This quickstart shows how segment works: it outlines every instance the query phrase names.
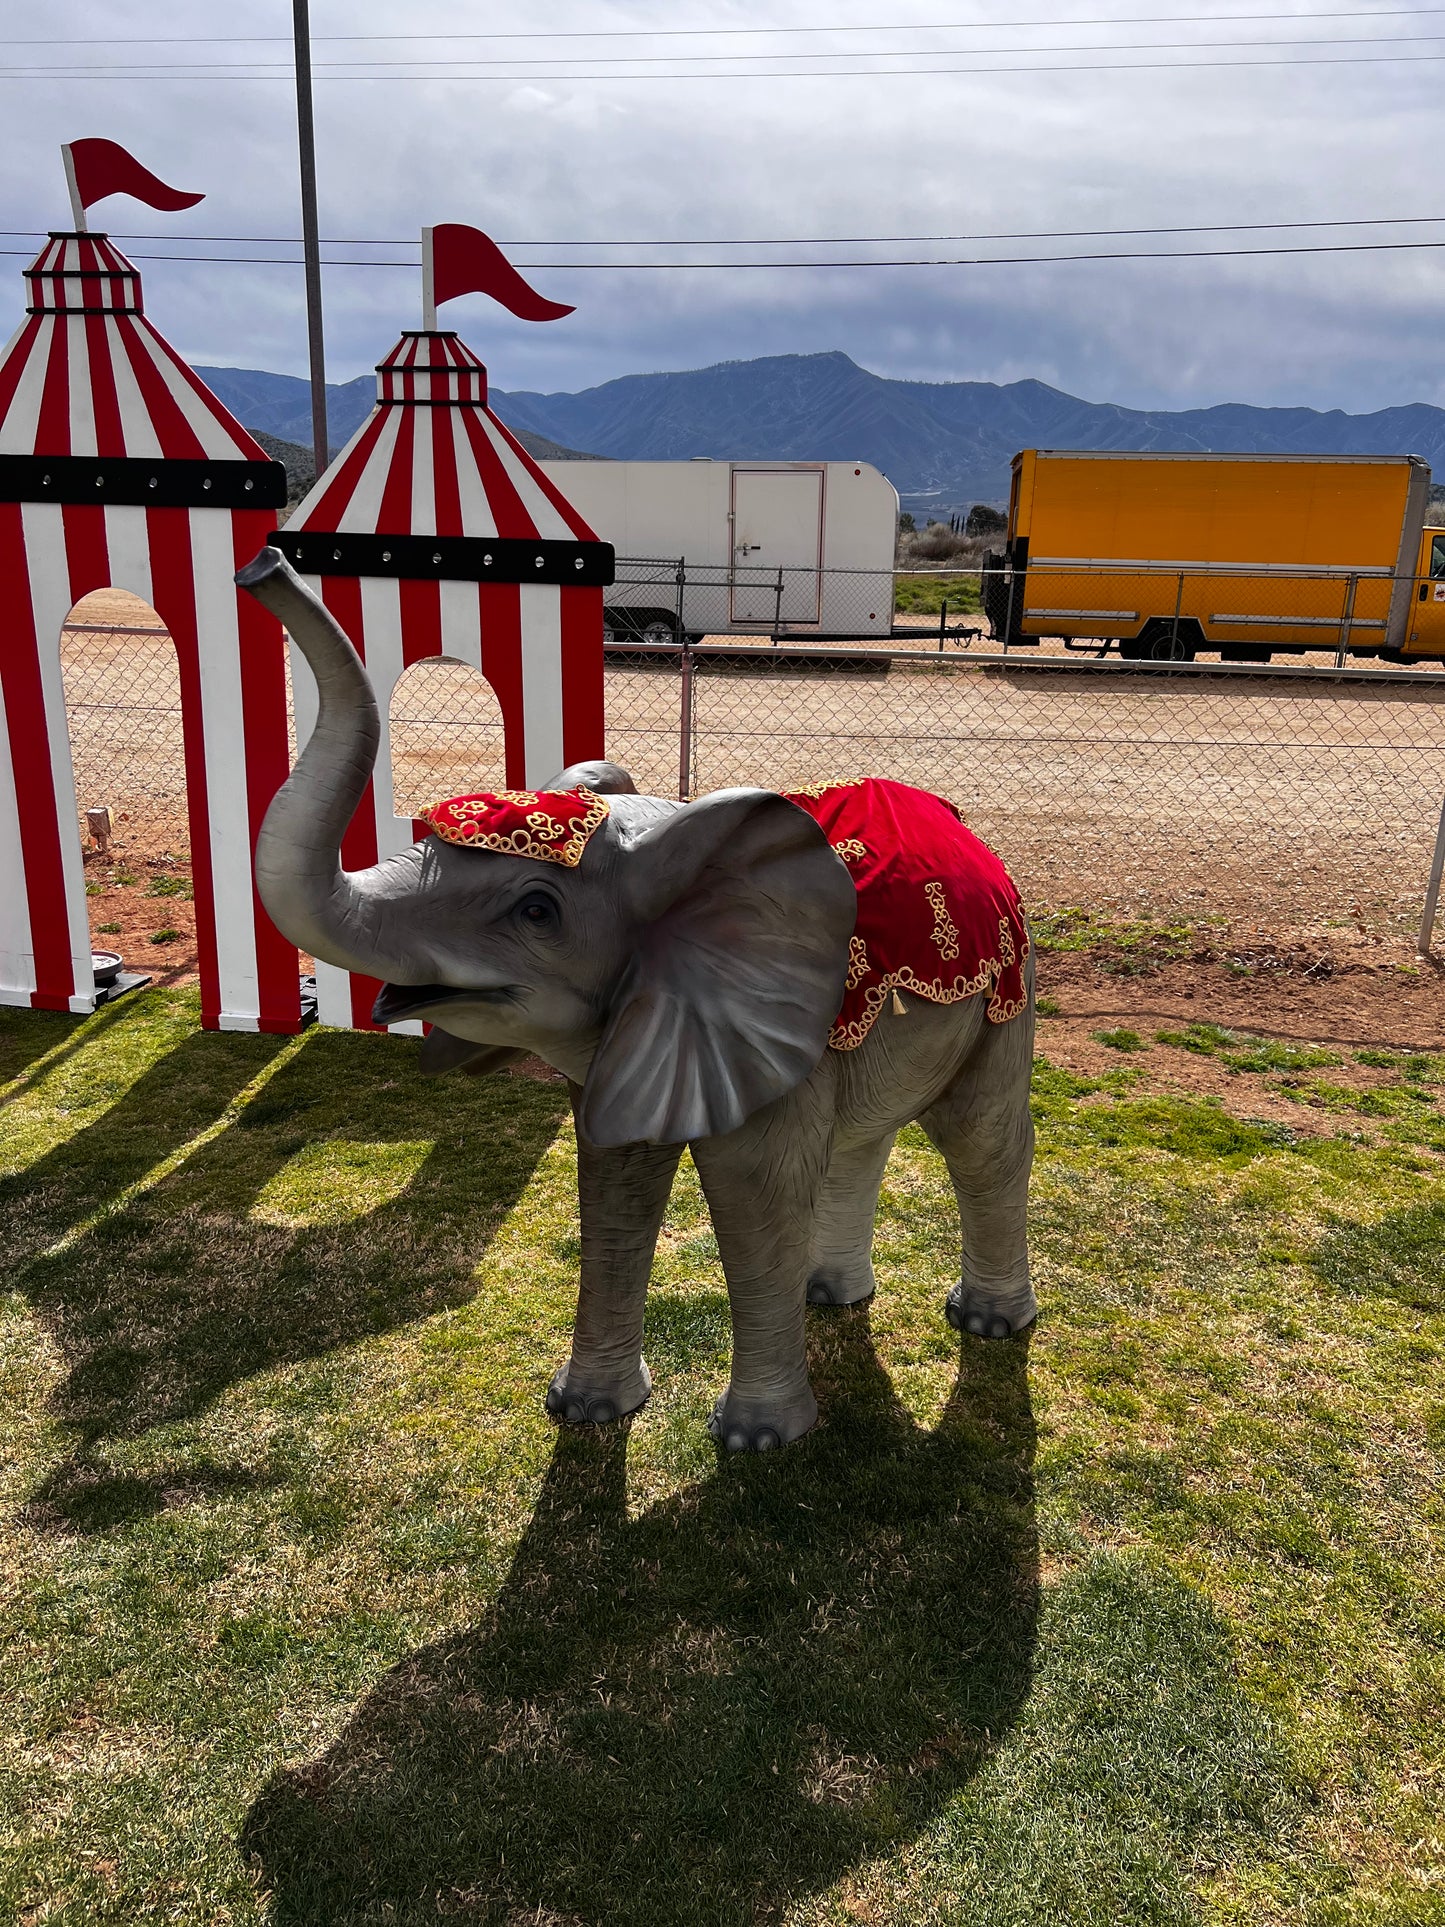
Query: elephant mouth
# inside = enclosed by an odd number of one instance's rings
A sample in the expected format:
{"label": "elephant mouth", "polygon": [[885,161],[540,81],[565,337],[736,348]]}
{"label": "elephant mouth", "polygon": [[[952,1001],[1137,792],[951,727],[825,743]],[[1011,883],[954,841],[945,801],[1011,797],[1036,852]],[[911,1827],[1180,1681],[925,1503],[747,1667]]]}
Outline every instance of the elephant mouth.
{"label": "elephant mouth", "polygon": [[388,983],[383,985],[373,1004],[372,1021],[379,1024],[391,1024],[447,1004],[504,1004],[516,1002],[520,987],[507,985],[489,988],[459,988],[438,984],[403,986]]}

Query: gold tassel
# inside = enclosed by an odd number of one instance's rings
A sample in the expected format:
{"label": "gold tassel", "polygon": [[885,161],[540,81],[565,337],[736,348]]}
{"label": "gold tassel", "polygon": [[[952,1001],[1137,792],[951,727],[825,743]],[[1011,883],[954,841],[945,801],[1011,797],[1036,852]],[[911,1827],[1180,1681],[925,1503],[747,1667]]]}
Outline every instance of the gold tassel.
{"label": "gold tassel", "polygon": [[906,1008],[896,987],[892,990],[892,1003],[893,1013],[900,1016],[907,1015]]}

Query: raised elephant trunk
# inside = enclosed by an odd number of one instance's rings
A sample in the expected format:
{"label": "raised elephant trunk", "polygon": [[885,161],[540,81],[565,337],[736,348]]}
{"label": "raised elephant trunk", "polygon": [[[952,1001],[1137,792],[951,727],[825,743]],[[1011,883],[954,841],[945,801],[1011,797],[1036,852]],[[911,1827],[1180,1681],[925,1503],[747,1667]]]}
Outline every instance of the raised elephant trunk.
{"label": "raised elephant trunk", "polygon": [[340,863],[340,840],[367,788],[381,735],[377,704],[364,668],[348,637],[275,548],[265,547],[234,578],[283,623],[303,653],[315,677],[320,702],[315,727],[291,775],[270,804],[257,841],[254,872],[260,897],[274,923],[291,941],[324,961],[358,972],[378,973],[376,905]]}

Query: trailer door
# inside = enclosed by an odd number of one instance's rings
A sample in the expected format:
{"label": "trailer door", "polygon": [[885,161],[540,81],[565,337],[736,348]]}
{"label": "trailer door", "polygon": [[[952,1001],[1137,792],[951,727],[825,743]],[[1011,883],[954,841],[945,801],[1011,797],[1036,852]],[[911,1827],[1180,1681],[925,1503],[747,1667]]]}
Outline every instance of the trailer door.
{"label": "trailer door", "polygon": [[[736,467],[732,471],[731,520],[733,551],[730,616],[735,623],[818,623],[821,617],[821,580],[824,474],[822,469],[752,469]],[[778,570],[783,572],[780,598]]]}

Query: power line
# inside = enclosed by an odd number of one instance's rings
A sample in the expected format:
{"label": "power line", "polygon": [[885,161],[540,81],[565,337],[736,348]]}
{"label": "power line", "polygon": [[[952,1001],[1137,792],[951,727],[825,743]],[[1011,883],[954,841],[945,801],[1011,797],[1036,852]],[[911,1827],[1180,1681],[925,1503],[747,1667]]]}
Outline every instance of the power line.
{"label": "power line", "polygon": [[[1019,20],[863,25],[839,24],[761,27],[535,30],[453,33],[335,34],[313,36],[313,44],[543,40],[566,39],[645,39],[944,31],[986,31],[1003,25],[1014,29],[1056,26],[1076,27],[1151,24],[1215,24],[1244,21],[1419,17],[1445,11],[1437,7],[1323,10],[1303,14],[1277,11],[1222,14],[1119,16],[1077,19],[1061,15],[1042,20]],[[40,46],[188,45],[290,44],[287,35],[124,36],[69,39],[8,37],[9,45]]]}
{"label": "power line", "polygon": [[[1223,49],[1294,48],[1436,44],[1445,38],[1443,34],[1368,36],[1197,41],[1154,41],[1100,46],[1094,43],[1060,43],[1037,47],[1020,46],[986,47],[967,50],[975,59],[1069,52],[1215,51]],[[751,61],[858,58],[858,52],[790,54],[770,52],[757,54],[685,55],[558,56],[559,61],[572,66],[602,67],[628,61],[635,65],[662,66],[685,60],[696,65],[744,58]],[[359,68],[390,73],[402,68],[426,68],[453,75],[459,66],[480,67],[481,61],[374,60],[313,62],[313,72],[355,78],[349,70]],[[211,63],[151,63],[146,76],[178,74],[214,76],[265,77],[258,69],[290,76],[293,69],[290,61],[264,62],[249,61],[244,70]],[[1,69],[6,78],[24,75],[67,78],[120,71],[101,67],[76,69],[37,65]],[[870,50],[863,56],[872,60],[911,60],[955,56],[964,49],[917,48],[897,51]],[[486,59],[487,68],[537,67],[538,55],[511,59]],[[422,75],[410,73],[407,78],[433,78],[431,71]],[[458,77],[493,77],[489,72]],[[680,73],[677,78],[707,77]]]}
{"label": "power line", "polygon": [[[1258,256],[1309,255],[1445,249],[1445,239],[1176,250],[1125,250],[1008,256],[764,261],[628,262],[566,261],[529,262],[529,271],[664,272],[678,274],[701,270],[757,271],[963,267],[1133,260],[1231,259]],[[275,257],[227,257],[176,253],[160,255],[136,254],[133,260],[211,265],[270,265],[300,268],[300,260]],[[417,261],[332,259],[324,261],[322,266],[416,270]],[[29,250],[0,249],[0,255],[28,257]]]}
{"label": "power line", "polygon": [[[936,245],[1017,240],[1069,239],[1289,231],[1405,225],[1430,225],[1445,221],[1445,216],[1348,217],[1332,219],[1074,230],[1000,231],[953,235],[830,236],[603,240],[591,239],[549,240],[499,239],[497,245],[509,248],[572,247],[628,247],[910,245]],[[303,245],[300,236],[175,235],[106,230],[112,240],[124,241],[184,241],[219,244]],[[419,247],[421,242],[405,238],[321,237],[322,246]],[[44,238],[50,230],[0,230],[2,238]]]}
{"label": "power line", "polygon": [[[320,77],[332,85],[352,80],[370,84],[380,80],[413,80],[432,83],[539,83],[750,80],[761,81],[851,78],[940,77],[986,78],[997,75],[1063,72],[1074,75],[1105,72],[1199,72],[1219,69],[1250,70],[1439,62],[1445,55],[1416,54],[1391,56],[1349,55],[1310,59],[1096,62],[984,67],[804,70],[764,73],[753,71],[650,73],[561,73],[551,72],[458,74],[453,69],[433,74],[324,74]],[[290,82],[290,66],[272,74],[224,68],[204,73],[86,69],[49,73],[48,79],[148,81],[188,80]],[[0,81],[35,79],[32,73],[0,70]]]}

